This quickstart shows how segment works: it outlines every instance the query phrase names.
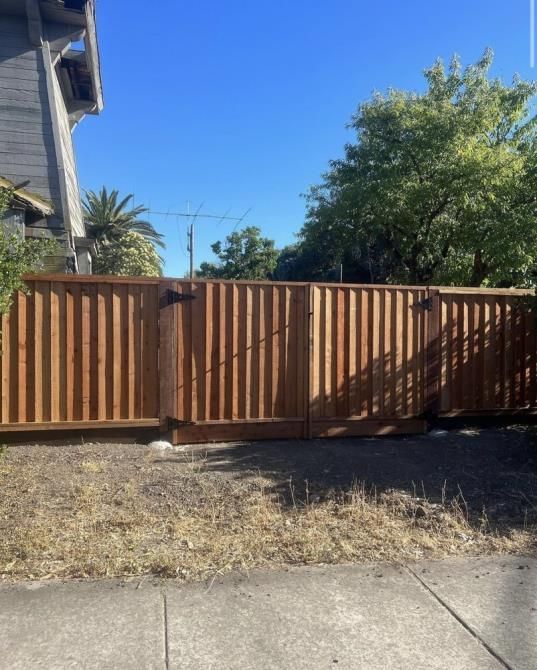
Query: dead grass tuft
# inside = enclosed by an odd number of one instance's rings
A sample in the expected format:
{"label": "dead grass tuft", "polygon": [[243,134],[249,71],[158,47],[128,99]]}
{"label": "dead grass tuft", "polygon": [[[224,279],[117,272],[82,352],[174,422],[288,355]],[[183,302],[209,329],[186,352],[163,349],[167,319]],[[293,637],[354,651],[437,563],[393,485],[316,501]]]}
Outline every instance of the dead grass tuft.
{"label": "dead grass tuft", "polygon": [[208,471],[203,458],[192,455],[171,463],[136,446],[114,452],[114,446],[99,449],[91,445],[64,451],[35,448],[31,455],[11,449],[0,466],[0,577],[7,579],[121,576],[151,573],[188,579],[200,579],[234,569],[288,565],[376,561],[410,561],[415,559],[502,552],[536,552],[537,542],[533,527],[500,531],[493,529],[485,516],[470,520],[462,495],[434,504],[423,497],[400,490],[379,492],[355,481],[347,489],[311,491],[308,484],[301,483],[300,494],[291,480],[287,492],[276,494],[270,478],[253,473],[240,479]]}

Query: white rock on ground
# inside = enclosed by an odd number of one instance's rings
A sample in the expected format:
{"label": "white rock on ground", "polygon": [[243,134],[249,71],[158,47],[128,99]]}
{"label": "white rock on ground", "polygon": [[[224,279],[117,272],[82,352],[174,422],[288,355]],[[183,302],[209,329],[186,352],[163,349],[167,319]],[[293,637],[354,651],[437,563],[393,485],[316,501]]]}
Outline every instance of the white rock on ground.
{"label": "white rock on ground", "polygon": [[156,440],[158,441],[153,441],[147,446],[150,448],[162,450],[168,450],[173,448],[171,443],[168,442],[163,440]]}

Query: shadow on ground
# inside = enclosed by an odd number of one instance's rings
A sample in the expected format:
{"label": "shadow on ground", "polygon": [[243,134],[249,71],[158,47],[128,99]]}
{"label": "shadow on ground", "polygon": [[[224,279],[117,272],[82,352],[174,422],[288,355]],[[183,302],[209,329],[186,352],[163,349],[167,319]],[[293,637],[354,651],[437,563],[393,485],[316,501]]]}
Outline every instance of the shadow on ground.
{"label": "shadow on ground", "polygon": [[[379,492],[401,489],[434,502],[459,496],[462,504],[467,507],[470,517],[479,517],[485,511],[490,521],[514,525],[537,522],[537,434],[532,426],[509,426],[494,429],[466,428],[448,431],[438,429],[426,435],[411,437],[377,438],[355,438],[303,441],[273,441],[189,447],[206,459],[206,470],[236,478],[250,478],[258,474],[273,483],[271,487],[288,504],[303,500],[306,494],[327,497],[340,490],[348,490],[354,481],[364,482],[368,489]],[[184,461],[184,453],[163,457],[166,462]]]}

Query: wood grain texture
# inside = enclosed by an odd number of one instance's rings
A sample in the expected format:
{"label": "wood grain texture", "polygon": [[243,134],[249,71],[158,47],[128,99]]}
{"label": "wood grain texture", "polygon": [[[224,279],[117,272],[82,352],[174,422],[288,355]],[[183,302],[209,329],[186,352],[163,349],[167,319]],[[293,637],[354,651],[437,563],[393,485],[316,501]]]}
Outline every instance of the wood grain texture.
{"label": "wood grain texture", "polygon": [[533,307],[520,299],[525,293],[462,293],[456,290],[451,295],[445,289],[440,292],[440,349],[441,371],[439,379],[440,389],[440,401],[439,412],[445,416],[492,413],[497,414],[511,410],[515,412],[529,410],[537,406],[535,387],[537,380],[537,355],[535,349],[537,324]]}
{"label": "wood grain texture", "polygon": [[[522,299],[526,292],[431,289],[408,287],[155,279],[71,277],[55,275],[27,277],[29,293],[15,295],[11,313],[2,318],[2,355],[0,361],[0,428],[5,431],[72,428],[157,425],[176,442],[274,437],[306,437],[400,432],[419,427],[426,410],[444,415],[537,412],[537,328],[534,309]],[[168,301],[168,292],[185,296],[183,301]]]}
{"label": "wood grain texture", "polygon": [[[117,285],[88,281],[80,282],[64,276],[61,280],[56,275],[53,280],[33,279],[27,281],[29,292],[15,294],[11,313],[2,318],[2,355],[0,361],[0,425],[20,424],[35,429],[41,425],[79,422],[85,425],[93,422],[151,419],[158,416],[159,356],[158,327],[159,320],[158,285],[143,284],[143,298],[139,287],[121,282]],[[136,402],[139,394],[145,398],[145,402]],[[141,390],[144,385],[150,392]]]}
{"label": "wood grain texture", "polygon": [[179,292],[195,295],[195,299],[178,303],[173,307],[177,312],[177,340],[181,353],[182,363],[178,383],[179,392],[175,417],[178,421],[200,424],[207,421],[251,421],[300,416],[305,420],[307,406],[304,399],[307,349],[305,344],[308,338],[304,330],[306,286],[270,286],[260,283],[230,285],[222,282],[177,282]]}
{"label": "wood grain texture", "polygon": [[424,352],[426,344],[422,324],[424,309],[419,304],[426,292],[411,289],[336,287],[314,285],[312,289],[311,402],[312,420],[387,417],[418,416],[425,410],[419,383],[425,361]]}

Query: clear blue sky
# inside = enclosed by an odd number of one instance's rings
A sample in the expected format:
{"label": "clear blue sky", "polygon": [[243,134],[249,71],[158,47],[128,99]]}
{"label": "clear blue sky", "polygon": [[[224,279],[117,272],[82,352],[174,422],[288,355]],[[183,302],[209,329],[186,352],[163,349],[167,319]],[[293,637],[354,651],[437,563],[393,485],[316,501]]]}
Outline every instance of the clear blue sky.
{"label": "clear blue sky", "polygon": [[[164,0],[98,1],[98,21],[106,108],[100,117],[87,117],[75,132],[81,187],[97,190],[103,184],[135,195],[136,201],[161,211],[185,211],[189,200],[194,210],[204,201],[203,212],[239,216],[252,207],[245,223],[258,226],[280,246],[292,242],[304,219],[304,201],[300,195],[317,182],[329,159],[341,156],[343,144],[353,136],[344,127],[359,102],[369,97],[372,91],[390,87],[416,89],[423,87],[422,70],[440,56],[447,60],[456,51],[465,63],[477,60],[487,45],[496,51],[495,73],[510,80],[515,70],[525,78],[537,78],[529,59],[529,0],[376,0],[195,0]],[[185,219],[150,216],[155,226],[166,235],[166,274],[182,277],[187,268]],[[197,226],[197,262],[212,259],[210,244],[230,232],[234,224],[201,219]]]}

